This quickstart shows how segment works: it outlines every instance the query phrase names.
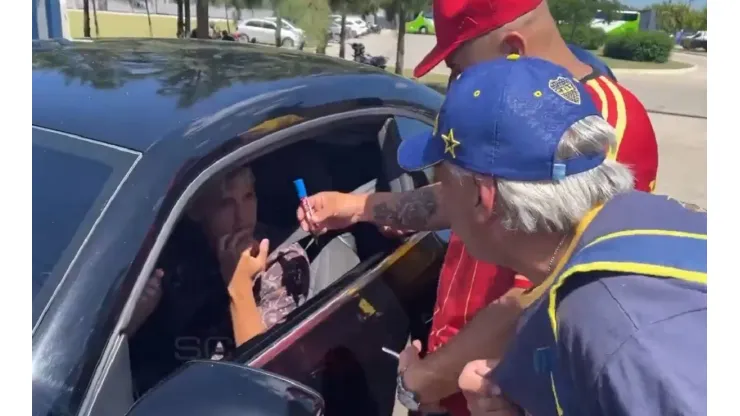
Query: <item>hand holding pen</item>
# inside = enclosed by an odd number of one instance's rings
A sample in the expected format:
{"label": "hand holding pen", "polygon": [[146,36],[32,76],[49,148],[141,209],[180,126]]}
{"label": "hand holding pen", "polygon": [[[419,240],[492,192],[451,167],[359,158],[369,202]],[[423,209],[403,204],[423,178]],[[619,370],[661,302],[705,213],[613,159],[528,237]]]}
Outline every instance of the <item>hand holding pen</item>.
{"label": "hand holding pen", "polygon": [[363,211],[365,195],[357,195],[330,191],[322,192],[309,196],[301,197],[306,191],[305,184],[301,185],[300,180],[295,180],[294,184],[301,200],[296,215],[302,229],[315,235],[320,235],[328,231],[348,228],[359,221]]}

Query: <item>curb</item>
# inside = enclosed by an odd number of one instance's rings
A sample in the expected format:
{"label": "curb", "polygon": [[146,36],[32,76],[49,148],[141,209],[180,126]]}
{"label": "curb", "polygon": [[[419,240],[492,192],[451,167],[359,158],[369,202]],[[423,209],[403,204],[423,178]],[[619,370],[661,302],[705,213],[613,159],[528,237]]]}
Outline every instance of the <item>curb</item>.
{"label": "curb", "polygon": [[613,68],[612,71],[616,74],[623,74],[646,75],[677,75],[684,74],[696,71],[697,67],[696,65],[692,65],[686,68],[670,69],[640,69],[618,68]]}

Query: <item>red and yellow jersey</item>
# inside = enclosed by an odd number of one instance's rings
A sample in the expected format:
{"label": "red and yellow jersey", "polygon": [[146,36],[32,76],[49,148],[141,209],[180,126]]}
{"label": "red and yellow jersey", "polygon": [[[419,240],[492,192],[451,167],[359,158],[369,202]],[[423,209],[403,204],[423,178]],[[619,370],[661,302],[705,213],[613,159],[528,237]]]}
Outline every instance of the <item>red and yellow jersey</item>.
{"label": "red and yellow jersey", "polygon": [[635,189],[650,192],[654,191],[658,165],[658,153],[656,136],[647,112],[641,102],[629,91],[616,82],[602,75],[582,80],[591,94],[593,100],[603,116],[616,130],[617,148],[610,156],[631,168],[635,176]]}
{"label": "red and yellow jersey", "polygon": [[[481,309],[514,287],[529,289],[532,283],[511,270],[476,260],[467,251],[462,241],[452,233],[440,277],[432,326],[429,338],[429,350],[434,351],[450,339]],[[650,192],[654,190],[658,164],[657,142],[651,122],[643,105],[631,92],[605,76],[598,75],[581,80],[586,86],[602,116],[616,129],[617,149],[609,155],[634,170],[636,189]],[[463,394],[455,394],[443,400],[442,404],[452,416],[469,415]]]}

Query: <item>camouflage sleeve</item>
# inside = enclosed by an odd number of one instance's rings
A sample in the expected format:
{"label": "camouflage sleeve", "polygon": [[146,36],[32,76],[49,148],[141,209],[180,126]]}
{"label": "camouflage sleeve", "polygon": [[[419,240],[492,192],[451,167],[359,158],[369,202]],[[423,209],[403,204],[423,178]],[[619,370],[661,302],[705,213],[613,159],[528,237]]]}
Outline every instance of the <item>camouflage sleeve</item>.
{"label": "camouflage sleeve", "polygon": [[265,271],[258,276],[255,289],[257,303],[261,310],[263,322],[267,329],[280,322],[291,312],[306,301],[310,280],[310,264],[306,253],[297,242],[288,246],[281,248],[270,254]]}

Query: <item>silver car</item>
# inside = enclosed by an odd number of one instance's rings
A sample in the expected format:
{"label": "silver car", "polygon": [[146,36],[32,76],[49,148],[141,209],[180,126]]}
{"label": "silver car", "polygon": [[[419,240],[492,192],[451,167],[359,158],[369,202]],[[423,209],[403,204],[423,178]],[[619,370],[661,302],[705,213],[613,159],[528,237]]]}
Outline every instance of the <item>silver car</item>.
{"label": "silver car", "polygon": [[305,43],[305,38],[302,32],[298,32],[290,25],[283,23],[281,27],[281,40],[280,45],[276,45],[275,39],[276,21],[268,18],[254,18],[239,22],[237,26],[237,31],[242,35],[246,36],[249,42],[254,43],[258,43],[289,48],[302,49]]}
{"label": "silver car", "polygon": [[[330,33],[333,40],[338,41],[340,37],[341,28],[341,24],[335,21],[331,21],[329,29]],[[348,38],[357,38],[357,32],[347,25],[345,25],[345,36]]]}

